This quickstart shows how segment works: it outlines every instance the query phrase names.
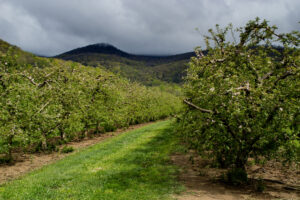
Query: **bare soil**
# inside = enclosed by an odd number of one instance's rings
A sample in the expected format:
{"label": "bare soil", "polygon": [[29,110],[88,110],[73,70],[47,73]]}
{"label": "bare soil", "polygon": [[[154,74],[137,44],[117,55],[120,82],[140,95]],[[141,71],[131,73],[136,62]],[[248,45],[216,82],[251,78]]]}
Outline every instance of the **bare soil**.
{"label": "bare soil", "polygon": [[[171,158],[174,163],[180,167],[181,171],[178,179],[186,186],[186,191],[182,194],[175,196],[176,199],[181,200],[243,200],[250,200],[259,199],[263,200],[272,199],[300,200],[300,174],[299,167],[295,166],[288,167],[284,166],[280,163],[274,161],[267,163],[263,166],[252,165],[247,167],[247,172],[252,183],[248,185],[237,187],[227,185],[220,180],[220,176],[226,172],[224,169],[212,168],[208,160],[205,160],[200,157],[195,155],[192,151],[187,154],[174,154]],[[256,192],[254,184],[257,178],[264,179],[265,189],[263,192]]]}
{"label": "bare soil", "polygon": [[133,125],[126,129],[119,129],[114,132],[109,132],[102,134],[94,135],[94,138],[86,138],[80,141],[75,142],[71,142],[65,145],[60,145],[60,149],[66,146],[70,146],[74,148],[74,152],[68,154],[60,153],[60,151],[56,152],[46,153],[38,153],[32,154],[18,153],[14,153],[13,158],[14,156],[14,163],[10,165],[0,165],[0,185],[4,183],[15,179],[29,172],[40,168],[44,166],[52,163],[78,151],[83,148],[96,144],[108,138],[121,134],[130,130],[136,129],[150,124],[155,122],[148,123],[141,124]]}

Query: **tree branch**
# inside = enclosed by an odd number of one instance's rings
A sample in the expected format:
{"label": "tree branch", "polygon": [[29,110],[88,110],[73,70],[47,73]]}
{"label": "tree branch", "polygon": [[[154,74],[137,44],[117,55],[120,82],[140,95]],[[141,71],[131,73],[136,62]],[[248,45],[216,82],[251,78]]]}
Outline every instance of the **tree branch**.
{"label": "tree branch", "polygon": [[208,61],[212,64],[215,64],[217,62],[222,62],[226,60],[225,58],[221,59],[217,59]]}
{"label": "tree branch", "polygon": [[185,99],[184,101],[183,99],[183,102],[192,107],[202,112],[207,113],[215,113],[211,110],[201,108],[194,104],[190,102]]}
{"label": "tree branch", "polygon": [[284,79],[292,75],[296,75],[294,74],[289,71],[286,72],[286,73],[279,77],[277,79],[274,83],[274,86],[276,86],[279,81]]}
{"label": "tree branch", "polygon": [[24,73],[21,74],[30,81],[33,85],[37,86],[40,85],[36,83],[34,79],[30,76],[28,76]]}
{"label": "tree branch", "polygon": [[[34,79],[35,78],[30,77],[32,76],[27,75],[24,73],[22,73],[23,76],[28,79],[31,83],[39,88],[41,88],[45,86],[47,83],[48,85],[49,80],[46,80],[42,83],[36,83]],[[48,77],[54,73],[50,73],[45,76]]]}
{"label": "tree branch", "polygon": [[51,101],[50,99],[49,101],[40,108],[40,110],[37,110],[39,111],[35,113],[32,117],[33,117],[40,113],[48,106]]}
{"label": "tree branch", "polygon": [[273,71],[266,73],[262,78],[261,76],[260,81],[262,81],[268,79],[273,73]]}

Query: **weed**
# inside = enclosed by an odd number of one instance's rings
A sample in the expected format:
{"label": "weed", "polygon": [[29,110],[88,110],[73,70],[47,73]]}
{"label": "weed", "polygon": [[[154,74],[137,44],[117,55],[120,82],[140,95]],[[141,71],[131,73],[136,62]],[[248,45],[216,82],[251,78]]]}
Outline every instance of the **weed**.
{"label": "weed", "polygon": [[70,146],[65,146],[61,149],[61,153],[69,153],[74,151],[74,148]]}

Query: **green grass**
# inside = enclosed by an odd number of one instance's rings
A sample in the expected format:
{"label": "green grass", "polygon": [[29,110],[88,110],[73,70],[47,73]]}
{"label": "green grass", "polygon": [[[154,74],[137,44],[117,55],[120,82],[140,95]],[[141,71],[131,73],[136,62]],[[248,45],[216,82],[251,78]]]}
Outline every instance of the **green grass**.
{"label": "green grass", "polygon": [[107,199],[111,200],[140,199],[171,199],[171,194],[177,193],[181,191],[182,187],[176,180],[177,168],[170,163],[169,155],[178,147],[176,140],[173,135],[171,121],[163,121],[128,132],[88,148],[59,161],[27,175],[18,180],[13,181],[0,186],[0,199],[36,200],[55,199],[78,199],[82,200],[87,199]]}

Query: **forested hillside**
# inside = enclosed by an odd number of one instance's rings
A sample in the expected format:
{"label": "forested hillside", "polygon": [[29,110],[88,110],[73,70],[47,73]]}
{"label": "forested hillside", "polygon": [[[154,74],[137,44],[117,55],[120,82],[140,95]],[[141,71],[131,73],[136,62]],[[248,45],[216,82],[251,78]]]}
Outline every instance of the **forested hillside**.
{"label": "forested hillside", "polygon": [[93,44],[95,45],[90,45],[76,49],[70,51],[56,56],[56,58],[60,58],[66,60],[70,60],[78,62],[83,64],[92,66],[97,67],[104,67],[109,70],[113,72],[118,73],[132,81],[137,81],[146,85],[158,85],[163,82],[174,83],[182,83],[183,78],[186,74],[187,64],[189,60],[192,56],[195,56],[194,52],[169,56],[152,56],[138,55],[130,54],[120,50],[113,46],[108,44]]}
{"label": "forested hillside", "polygon": [[57,145],[71,140],[78,139],[122,127],[126,127],[130,125],[164,118],[178,112],[181,106],[179,98],[161,87],[147,87],[137,83],[132,83],[104,69],[84,66],[70,61],[66,62],[61,60],[37,57],[5,42],[1,41],[0,76],[0,162],[11,162],[12,158],[12,152],[16,150],[20,151],[48,151],[55,150]]}

